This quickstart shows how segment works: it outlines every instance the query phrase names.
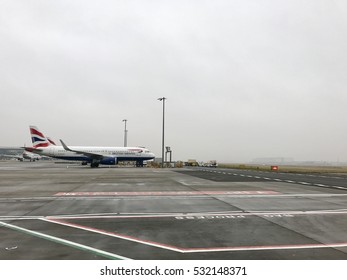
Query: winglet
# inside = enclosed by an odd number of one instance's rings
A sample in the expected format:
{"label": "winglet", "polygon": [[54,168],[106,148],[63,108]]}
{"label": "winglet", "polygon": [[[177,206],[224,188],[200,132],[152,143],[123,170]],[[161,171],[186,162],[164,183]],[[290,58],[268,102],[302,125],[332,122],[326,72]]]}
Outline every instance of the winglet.
{"label": "winglet", "polygon": [[60,138],[60,141],[63,147],[66,151],[73,151],[63,142]]}

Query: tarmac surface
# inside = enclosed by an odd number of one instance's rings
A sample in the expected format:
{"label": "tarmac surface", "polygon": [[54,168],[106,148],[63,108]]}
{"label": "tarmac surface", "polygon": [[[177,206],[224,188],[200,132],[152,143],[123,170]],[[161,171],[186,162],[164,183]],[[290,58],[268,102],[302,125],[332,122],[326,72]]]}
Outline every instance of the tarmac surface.
{"label": "tarmac surface", "polygon": [[0,163],[0,260],[40,260],[131,259],[144,260],[169,259],[241,260],[262,259],[281,260],[294,259],[347,260],[347,175],[301,174],[288,174],[213,168],[194,168],[166,169],[107,167],[95,168],[66,163],[60,165],[53,162],[24,162],[9,161]]}

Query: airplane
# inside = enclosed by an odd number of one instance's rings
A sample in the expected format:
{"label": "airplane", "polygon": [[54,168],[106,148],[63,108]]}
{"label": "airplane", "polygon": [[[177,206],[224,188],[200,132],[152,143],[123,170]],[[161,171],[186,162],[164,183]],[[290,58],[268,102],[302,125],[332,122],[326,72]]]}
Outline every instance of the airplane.
{"label": "airplane", "polygon": [[136,166],[143,166],[143,162],[149,160],[154,159],[155,155],[147,149],[142,147],[98,147],[78,146],[70,147],[60,140],[62,146],[52,144],[36,126],[30,126],[30,130],[33,147],[23,147],[26,151],[38,154],[44,156],[71,161],[81,161],[83,166],[89,163],[92,168],[99,167],[100,164],[107,165],[115,165],[122,161],[136,161]]}
{"label": "airplane", "polygon": [[24,152],[22,154],[14,155],[3,155],[6,157],[14,158],[20,161],[25,161],[23,160],[28,159],[31,163],[33,160],[33,162],[41,159],[41,156],[37,155],[37,154],[26,151],[22,151]]}
{"label": "airplane", "polygon": [[25,159],[27,159],[31,161],[36,161],[41,159],[41,156],[37,155],[38,154],[31,153],[27,151],[25,151],[22,153],[22,157]]}

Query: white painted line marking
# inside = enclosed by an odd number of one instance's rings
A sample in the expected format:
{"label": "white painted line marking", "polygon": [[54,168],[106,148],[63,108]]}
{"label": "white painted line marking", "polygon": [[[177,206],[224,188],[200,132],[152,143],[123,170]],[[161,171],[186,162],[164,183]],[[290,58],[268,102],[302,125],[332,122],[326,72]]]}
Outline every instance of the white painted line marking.
{"label": "white painted line marking", "polygon": [[[94,248],[81,244],[64,239],[59,238],[49,235],[38,232],[37,231],[29,230],[25,228],[6,223],[2,222],[0,222],[0,226],[1,225],[8,228],[19,231],[38,237],[49,240],[66,245],[74,247],[80,249],[92,252],[97,254],[106,256],[110,258],[119,259],[129,260],[129,259],[122,256],[121,256],[108,252]],[[42,220],[47,221],[44,219],[39,219]]]}
{"label": "white painted line marking", "polygon": [[[285,214],[292,215],[317,215],[326,214],[330,215],[339,214],[347,215],[347,209],[328,209],[326,210],[295,211],[254,211],[250,212],[238,211],[226,211],[222,212],[218,211],[214,212],[181,213],[147,213],[143,212],[139,213],[105,213],[83,214],[72,214],[52,216],[46,217],[34,216],[30,219],[36,219],[43,220],[51,222],[52,220],[56,221],[60,220],[79,219],[121,219],[128,218],[159,218],[182,217],[200,216],[202,215],[206,216],[221,215],[241,215],[245,216],[260,215],[281,215]],[[298,194],[301,196],[306,197],[318,197],[343,196],[347,196],[347,195],[332,195],[316,194],[308,195]],[[26,217],[24,216],[9,216],[11,220],[19,220]],[[280,195],[286,197],[295,196],[299,196],[298,195]],[[4,216],[1,216],[0,219],[4,219]]]}
{"label": "white painted line marking", "polygon": [[186,186],[190,186],[190,184],[186,182],[182,181],[179,181],[179,183]]}

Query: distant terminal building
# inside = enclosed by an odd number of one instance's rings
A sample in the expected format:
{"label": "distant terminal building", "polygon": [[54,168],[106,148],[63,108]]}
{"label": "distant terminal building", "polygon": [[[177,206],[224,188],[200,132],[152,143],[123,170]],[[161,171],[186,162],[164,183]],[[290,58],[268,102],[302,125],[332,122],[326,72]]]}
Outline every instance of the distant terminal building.
{"label": "distant terminal building", "polygon": [[9,157],[6,157],[6,155],[13,155],[13,156],[15,155],[22,154],[24,150],[23,148],[15,147],[0,147],[0,158],[4,159]]}
{"label": "distant terminal building", "polygon": [[16,155],[22,153],[23,153],[24,149],[23,148],[13,147],[0,147],[0,156],[3,155]]}

